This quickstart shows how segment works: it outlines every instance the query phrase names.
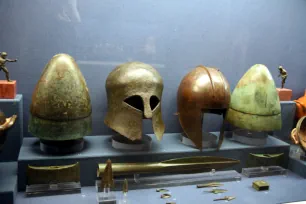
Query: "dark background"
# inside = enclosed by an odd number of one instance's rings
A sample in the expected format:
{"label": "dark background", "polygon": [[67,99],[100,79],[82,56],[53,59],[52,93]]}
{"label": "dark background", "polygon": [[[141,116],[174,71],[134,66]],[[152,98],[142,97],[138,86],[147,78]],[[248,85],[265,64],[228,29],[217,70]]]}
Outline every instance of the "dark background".
{"label": "dark background", "polygon": [[[290,73],[285,87],[293,89],[293,98],[295,99],[303,95],[306,84],[306,0],[129,0],[0,0],[0,51],[7,51],[9,58],[18,58],[18,63],[8,64],[12,79],[16,79],[18,84],[18,92],[24,96],[24,120],[25,136],[29,136],[27,129],[31,97],[34,87],[40,76],[45,65],[54,54],[61,53],[68,53],[75,58],[87,82],[91,97],[93,109],[93,135],[108,134],[112,131],[102,122],[107,110],[106,102],[105,85],[106,77],[116,65],[129,61],[136,60],[151,64],[158,70],[164,80],[164,90],[162,102],[163,116],[166,126],[166,132],[181,132],[177,117],[173,115],[176,111],[176,92],[182,78],[197,65],[201,64],[219,68],[229,81],[232,90],[245,72],[254,64],[261,63],[266,65],[270,70],[278,87],[282,81],[278,77],[278,65],[282,65]],[[211,116],[211,120],[204,120],[205,129],[212,131],[217,130],[220,124],[220,116]],[[151,121],[144,121],[144,129],[145,133],[152,133]],[[0,73],[0,78],[4,80],[4,73]]]}

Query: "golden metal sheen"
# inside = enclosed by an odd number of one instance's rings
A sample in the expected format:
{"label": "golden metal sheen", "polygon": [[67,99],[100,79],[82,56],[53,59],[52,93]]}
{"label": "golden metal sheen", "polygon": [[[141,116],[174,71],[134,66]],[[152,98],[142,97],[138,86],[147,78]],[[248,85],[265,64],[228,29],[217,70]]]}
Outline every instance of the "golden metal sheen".
{"label": "golden metal sheen", "polygon": [[218,201],[224,200],[228,201],[233,200],[237,197],[231,196],[226,196],[222,198],[215,199],[212,201]]}
{"label": "golden metal sheen", "polygon": [[[181,126],[185,133],[188,137],[195,145],[198,149],[202,150],[202,128],[204,113],[212,113],[219,114],[225,116],[226,110],[229,106],[231,94],[230,93],[230,88],[229,84],[226,79],[223,75],[219,70],[214,68],[210,68],[200,65],[187,74],[182,80],[178,89],[177,95],[177,99],[178,115]],[[222,144],[224,135],[224,130],[223,125],[220,131],[220,137],[218,145],[218,150]]]}
{"label": "golden metal sheen", "polygon": [[150,65],[140,62],[130,62],[117,66],[108,76],[106,82],[106,88],[108,104],[108,110],[104,121],[107,126],[124,136],[133,141],[136,140],[140,140],[142,136],[142,120],[151,118],[154,132],[158,140],[161,140],[165,129],[164,123],[162,119],[161,106],[163,87],[163,80],[157,71]]}
{"label": "golden metal sheen", "polygon": [[5,115],[0,109],[0,150],[1,150],[6,140],[6,138],[7,134],[6,134],[8,129],[10,129],[14,124],[17,118],[17,115],[14,115],[8,118],[7,119]]}
{"label": "golden metal sheen", "polygon": [[252,187],[258,191],[267,190],[269,190],[269,185],[266,181],[262,180],[256,180],[258,181],[254,181],[252,185]]}
{"label": "golden metal sheen", "polygon": [[29,165],[27,169],[27,185],[40,184],[46,184],[70,182],[80,182],[80,167],[78,162],[76,163],[71,165],[55,166],[31,166]]}
{"label": "golden metal sheen", "polygon": [[223,185],[222,183],[216,182],[211,182],[213,183],[199,184],[198,183],[197,188],[201,188],[214,187],[219,187]]}
{"label": "golden metal sheen", "polygon": [[[187,157],[175,159],[172,159],[160,162],[142,163],[113,163],[112,168],[114,175],[126,175],[136,174],[144,173],[142,174],[148,173],[181,172],[198,172],[209,171],[212,169],[220,169],[229,167],[239,163],[241,161],[232,159],[219,157],[209,156],[195,156],[193,157]],[[102,177],[104,170],[106,166],[105,164],[98,164],[97,177]]]}
{"label": "golden metal sheen", "polygon": [[108,188],[112,188],[114,187],[114,183],[112,167],[112,163],[110,159],[108,159],[105,167],[104,170],[101,182],[101,189]]}
{"label": "golden metal sheen", "polygon": [[170,190],[167,189],[160,188],[156,189],[156,192],[168,192]]}
{"label": "golden metal sheen", "polygon": [[162,194],[161,197],[163,199],[171,198],[171,195],[166,193],[164,194]]}
{"label": "golden metal sheen", "polygon": [[283,161],[284,159],[284,155],[283,153],[275,154],[256,154],[250,153],[248,156],[247,162],[247,166],[249,167],[253,167],[270,166],[282,166]]}
{"label": "golden metal sheen", "polygon": [[300,145],[301,148],[305,151],[306,151],[306,116],[305,116],[301,118],[300,118],[296,126],[297,127],[293,129],[291,133],[291,139],[295,144]]}
{"label": "golden metal sheen", "polygon": [[227,190],[225,189],[211,189],[213,190],[205,191],[210,193],[217,194],[227,192]]}
{"label": "golden metal sheen", "polygon": [[127,193],[128,191],[128,180],[126,179],[124,179],[123,187],[123,191],[122,189],[123,193]]}

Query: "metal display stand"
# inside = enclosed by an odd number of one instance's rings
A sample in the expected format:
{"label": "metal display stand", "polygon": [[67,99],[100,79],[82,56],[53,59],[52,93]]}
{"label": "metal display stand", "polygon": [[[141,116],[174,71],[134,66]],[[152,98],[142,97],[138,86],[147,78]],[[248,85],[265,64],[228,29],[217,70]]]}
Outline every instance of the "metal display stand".
{"label": "metal display stand", "polygon": [[240,143],[255,146],[262,146],[266,144],[267,142],[268,134],[264,132],[256,132],[242,129],[238,129],[233,131],[233,137],[232,139]]}
{"label": "metal display stand", "polygon": [[[218,137],[214,134],[207,132],[203,132],[202,135],[203,140],[202,141],[202,147],[205,148],[212,148],[216,147],[217,143],[217,139]],[[186,133],[182,133],[181,140],[182,144],[196,148],[196,147],[192,141],[184,134]]]}

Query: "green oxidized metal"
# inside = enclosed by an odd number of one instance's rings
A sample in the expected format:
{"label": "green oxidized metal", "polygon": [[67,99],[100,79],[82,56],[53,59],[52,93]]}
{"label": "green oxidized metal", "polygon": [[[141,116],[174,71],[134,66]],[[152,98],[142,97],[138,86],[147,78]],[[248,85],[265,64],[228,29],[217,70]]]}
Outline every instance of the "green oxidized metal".
{"label": "green oxidized metal", "polygon": [[230,107],[227,112],[226,116],[226,120],[235,126],[241,128],[254,131],[269,131],[276,130],[281,128],[281,110],[279,98],[276,89],[274,81],[268,69],[265,65],[260,64],[256,64],[249,69],[240,80],[234,90],[231,96],[231,100]]}
{"label": "green oxidized metal", "polygon": [[49,62],[46,66],[40,79],[37,84],[32,97],[32,102],[30,110],[31,113],[29,125],[29,131],[35,136],[41,139],[55,141],[72,140],[81,138],[91,132],[91,104],[87,86],[84,78],[74,59],[70,56],[66,54],[56,54]]}

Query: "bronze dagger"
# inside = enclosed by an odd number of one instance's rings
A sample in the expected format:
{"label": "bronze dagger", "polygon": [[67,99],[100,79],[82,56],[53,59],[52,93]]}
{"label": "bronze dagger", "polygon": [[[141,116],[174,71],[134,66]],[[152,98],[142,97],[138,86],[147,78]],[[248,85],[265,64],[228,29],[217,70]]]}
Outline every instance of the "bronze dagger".
{"label": "bronze dagger", "polygon": [[[174,159],[166,160],[161,162],[135,163],[113,163],[112,168],[114,175],[124,175],[144,173],[178,173],[208,171],[212,169],[220,169],[230,167],[241,162],[238,160],[220,157],[210,156],[195,156],[193,157],[186,157]],[[97,177],[101,177],[105,168],[106,164],[98,164]]]}

